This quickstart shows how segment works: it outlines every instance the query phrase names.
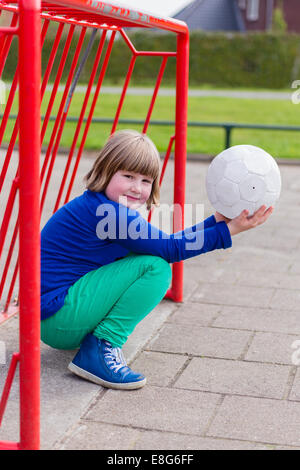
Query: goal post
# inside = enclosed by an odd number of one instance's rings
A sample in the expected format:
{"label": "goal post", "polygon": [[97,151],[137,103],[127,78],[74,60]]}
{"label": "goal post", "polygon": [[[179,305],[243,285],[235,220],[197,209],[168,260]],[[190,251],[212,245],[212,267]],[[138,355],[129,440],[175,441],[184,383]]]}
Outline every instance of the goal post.
{"label": "goal post", "polygon": [[[153,93],[140,132],[148,133],[167,63],[172,58],[176,60],[175,126],[167,140],[160,182],[162,182],[171,153],[174,152],[173,204],[182,209],[173,216],[173,232],[184,229],[185,176],[187,136],[187,112],[189,57],[189,35],[187,26],[183,22],[131,8],[116,1],[110,2],[94,0],[0,0],[0,79],[9,81],[4,104],[0,104],[0,157],[0,205],[3,210],[0,231],[0,324],[19,312],[19,351],[13,354],[0,400],[0,427],[17,366],[20,370],[20,442],[0,441],[0,449],[38,449],[40,444],[40,225],[44,215],[54,212],[71,198],[73,187],[80,176],[80,167],[87,140],[91,133],[95,111],[101,102],[101,92],[117,37],[124,42],[130,53],[129,63],[107,137],[118,129],[135,66],[140,57],[161,59],[153,85]],[[128,33],[129,28],[165,30],[177,36],[175,51],[137,50]],[[166,297],[178,302],[183,301],[183,262],[173,264],[172,282]],[[76,116],[70,116],[73,96],[81,73],[88,66],[88,80]],[[59,154],[70,119],[76,118],[67,154],[63,160],[63,166],[59,161]],[[41,55],[47,41],[52,43],[48,55]],[[11,56],[18,50],[13,72],[11,68]],[[87,60],[93,47],[95,52],[92,65]],[[18,44],[18,49],[13,49],[15,40]],[[42,73],[41,60],[42,56],[44,63]]]}

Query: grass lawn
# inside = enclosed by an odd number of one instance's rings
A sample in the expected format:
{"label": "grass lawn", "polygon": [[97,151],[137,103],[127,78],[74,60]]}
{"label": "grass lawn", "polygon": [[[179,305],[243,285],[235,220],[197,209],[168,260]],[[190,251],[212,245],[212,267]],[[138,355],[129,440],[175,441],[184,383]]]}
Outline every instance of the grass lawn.
{"label": "grass lawn", "polygon": [[[300,126],[300,105],[294,105],[291,101],[216,97],[189,97],[188,121],[220,122]],[[299,139],[299,133],[294,131],[281,131],[247,130],[237,129],[232,132],[231,145],[242,144],[252,144],[263,148],[274,156],[282,158],[300,158]],[[224,149],[225,134],[223,129],[196,128],[188,127],[188,152],[214,155]],[[136,96],[128,95],[120,117],[124,119],[145,119],[151,98],[150,96]],[[175,97],[159,96],[152,114],[152,120],[160,120],[173,121],[175,113]],[[109,134],[112,124],[92,124],[85,145],[86,149],[99,149]],[[104,118],[113,118],[118,104],[119,95],[104,94],[99,96],[94,116]],[[160,151],[164,152],[174,131],[174,126],[156,126],[150,124],[148,134],[154,141]],[[85,93],[76,92],[73,97],[69,112],[69,116],[79,117]],[[70,147],[76,127],[75,123],[67,123],[63,133],[60,145],[64,147]],[[58,93],[51,115],[56,116],[61,98],[63,93]],[[42,114],[45,114],[47,104],[51,93],[46,91],[42,106]],[[50,138],[53,123],[50,124],[43,143],[45,146]],[[12,122],[10,121],[3,140],[7,142],[12,129]],[[118,129],[132,127],[142,130],[141,126],[128,124],[119,125]],[[14,103],[12,113],[16,112],[17,108]],[[86,109],[89,110],[91,99]]]}

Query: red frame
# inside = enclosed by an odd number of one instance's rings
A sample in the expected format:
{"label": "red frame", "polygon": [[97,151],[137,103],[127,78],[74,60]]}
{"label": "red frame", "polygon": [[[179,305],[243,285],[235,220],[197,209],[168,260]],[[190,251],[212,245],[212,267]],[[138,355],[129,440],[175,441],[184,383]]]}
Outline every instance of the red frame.
{"label": "red frame", "polygon": [[[15,270],[14,281],[18,266],[20,278],[19,300],[20,332],[20,352],[13,355],[0,403],[0,425],[3,415],[16,368],[19,362],[20,368],[20,443],[0,441],[0,449],[39,449],[40,445],[40,314],[40,216],[51,171],[47,175],[40,206],[41,181],[46,173],[45,161],[53,166],[67,112],[64,108],[65,104],[64,97],[59,112],[61,121],[56,120],[57,133],[55,141],[49,142],[50,149],[46,156],[41,173],[39,167],[41,142],[45,133],[45,126],[40,130],[40,104],[45,88],[47,80],[41,85],[41,46],[47,27],[41,32],[41,18],[52,20],[54,11],[58,15],[68,13],[69,18],[64,18],[64,22],[75,26],[81,19],[81,25],[91,26],[91,20],[94,27],[113,29],[112,25],[119,27],[130,26],[161,29],[171,31],[177,34],[177,53],[164,53],[136,51],[127,36],[120,31],[132,52],[132,58],[111,132],[116,129],[121,109],[136,58],[140,55],[160,55],[163,59],[144,126],[143,132],[147,131],[155,101],[168,57],[173,55],[177,55],[176,88],[176,106],[175,135],[171,137],[164,163],[161,178],[161,182],[175,140],[174,157],[175,161],[174,178],[174,205],[180,205],[182,209],[178,217],[175,212],[173,230],[178,231],[184,228],[183,212],[185,199],[185,182],[189,53],[189,35],[187,26],[183,22],[131,9],[116,3],[101,2],[97,0],[53,0],[49,3],[38,0],[19,0],[18,5],[12,0],[0,0],[0,7],[15,13],[11,27],[0,28],[0,50],[2,46],[1,36],[17,34],[19,38],[19,117],[16,122],[12,140],[16,138],[19,126],[19,168],[13,183],[8,203],[12,208],[18,190],[19,192],[19,215],[11,246],[12,251],[19,227],[19,260]],[[172,284],[166,296],[180,303],[183,298],[183,262],[173,264],[173,275]],[[83,111],[80,116],[75,136],[54,210],[59,206],[66,177],[84,115]],[[64,203],[68,200],[93,113],[93,103],[67,193]],[[0,252],[3,245],[11,212],[7,211],[0,232]],[[17,310],[7,304],[6,312],[0,318],[0,323]],[[0,176],[0,191],[9,161],[4,166]],[[103,78],[100,74],[96,96],[100,89]],[[104,70],[109,59],[108,53],[103,66]],[[95,66],[90,77],[94,78],[96,71]],[[31,109],[31,118],[29,121],[27,109]],[[0,62],[0,74],[5,65]],[[50,150],[54,148],[51,160]],[[43,123],[48,122],[48,115]],[[7,121],[8,115],[2,118]],[[16,87],[17,79],[12,87]],[[2,136],[0,127],[0,141]],[[5,50],[3,56],[5,61]]]}

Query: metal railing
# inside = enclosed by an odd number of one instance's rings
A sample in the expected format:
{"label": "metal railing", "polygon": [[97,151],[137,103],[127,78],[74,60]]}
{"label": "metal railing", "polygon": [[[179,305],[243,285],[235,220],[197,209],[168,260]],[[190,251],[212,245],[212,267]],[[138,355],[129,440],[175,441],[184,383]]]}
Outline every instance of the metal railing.
{"label": "metal railing", "polygon": [[[224,141],[224,148],[228,148],[231,146],[232,136],[232,131],[235,129],[250,129],[254,130],[277,131],[293,131],[300,132],[300,126],[275,125],[255,124],[239,123],[219,122],[221,123],[213,122],[188,121],[188,127],[216,128],[223,129],[225,134]],[[176,121],[159,120],[151,120],[150,124],[154,126],[174,126]],[[113,118],[92,118],[92,124],[113,124],[114,120]],[[144,121],[139,119],[119,119],[119,124],[129,124],[144,125]],[[79,118],[68,116],[66,121],[72,123],[77,123]],[[49,121],[56,121],[56,116],[50,116]],[[11,115],[8,119],[16,119],[17,115]],[[83,118],[83,122],[87,122],[87,118]],[[41,117],[43,122],[44,116]],[[0,118],[2,118],[1,113]]]}

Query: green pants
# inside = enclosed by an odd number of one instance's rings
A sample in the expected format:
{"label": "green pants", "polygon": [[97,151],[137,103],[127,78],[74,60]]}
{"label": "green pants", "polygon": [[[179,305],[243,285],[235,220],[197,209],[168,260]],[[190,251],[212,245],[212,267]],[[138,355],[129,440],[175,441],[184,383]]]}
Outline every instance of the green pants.
{"label": "green pants", "polygon": [[136,326],[163,298],[170,283],[171,277],[171,267],[163,258],[147,255],[141,255],[131,254],[131,255],[90,272],[78,280],[74,285],[70,287],[63,306],[57,313],[41,322],[41,338],[43,342],[57,349],[74,349],[79,347],[86,334],[91,332],[100,339],[106,339],[115,347],[122,347]]}

